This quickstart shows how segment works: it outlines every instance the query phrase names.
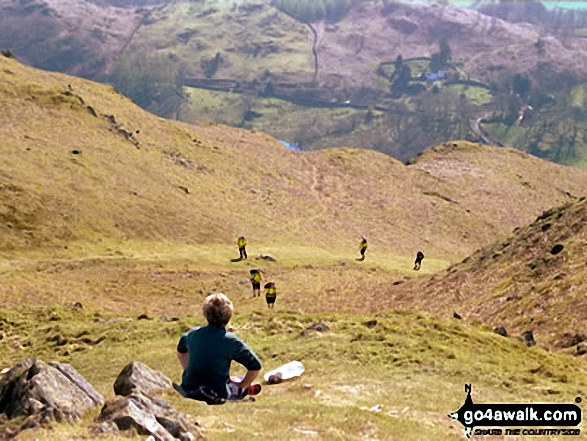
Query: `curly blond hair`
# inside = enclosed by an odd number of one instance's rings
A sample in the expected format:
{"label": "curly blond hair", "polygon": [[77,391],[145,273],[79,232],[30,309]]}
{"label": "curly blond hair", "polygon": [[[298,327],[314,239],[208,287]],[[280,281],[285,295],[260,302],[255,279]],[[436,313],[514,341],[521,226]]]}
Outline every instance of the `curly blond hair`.
{"label": "curly blond hair", "polygon": [[205,300],[202,308],[204,317],[206,318],[209,324],[223,327],[227,325],[231,318],[234,310],[232,302],[228,298],[227,296],[222,293],[217,293],[208,296]]}

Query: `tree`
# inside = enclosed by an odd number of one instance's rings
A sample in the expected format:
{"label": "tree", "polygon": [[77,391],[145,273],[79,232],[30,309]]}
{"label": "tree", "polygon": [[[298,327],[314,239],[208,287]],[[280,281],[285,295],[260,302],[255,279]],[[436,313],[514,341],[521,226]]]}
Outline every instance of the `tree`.
{"label": "tree", "polygon": [[451,57],[451,51],[450,47],[445,39],[442,39],[439,48],[439,52],[432,54],[430,63],[429,67],[431,72],[438,72],[446,68],[448,61]]}
{"label": "tree", "polygon": [[514,75],[512,83],[514,92],[522,97],[525,97],[529,95],[531,88],[531,82],[530,78],[526,75],[518,73]]}
{"label": "tree", "polygon": [[170,98],[175,98],[181,89],[177,65],[173,63],[164,55],[149,55],[140,52],[130,55],[123,55],[117,61],[110,79],[113,85],[122,93],[132,99],[139,106],[148,109],[155,104],[163,102]]}
{"label": "tree", "polygon": [[399,98],[405,93],[407,92],[408,86],[411,79],[411,69],[407,64],[403,64],[401,70],[395,75],[395,79],[392,84],[391,87],[392,96],[395,98]]}
{"label": "tree", "polygon": [[207,59],[202,59],[200,64],[206,78],[212,78],[215,74],[224,60],[220,53],[218,51],[213,58]]}
{"label": "tree", "polygon": [[394,63],[395,71],[399,72],[402,68],[404,64],[403,58],[401,54],[397,56],[395,61]]}

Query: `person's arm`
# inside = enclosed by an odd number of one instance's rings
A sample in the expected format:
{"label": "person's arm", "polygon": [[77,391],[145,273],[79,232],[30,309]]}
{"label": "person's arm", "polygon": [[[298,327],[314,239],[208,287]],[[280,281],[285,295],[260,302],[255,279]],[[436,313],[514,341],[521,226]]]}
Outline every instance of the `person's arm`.
{"label": "person's arm", "polygon": [[188,365],[189,357],[187,352],[185,353],[184,353],[177,351],[177,357],[181,365],[183,370],[185,371]]}
{"label": "person's arm", "polygon": [[248,388],[258,375],[262,367],[259,359],[255,353],[249,349],[243,341],[235,337],[234,340],[234,351],[232,359],[246,368],[247,372],[242,381],[236,383],[237,386],[242,389]]}
{"label": "person's arm", "polygon": [[255,379],[258,375],[260,371],[258,370],[248,370],[245,376],[242,381],[234,383],[241,389],[245,389],[250,386]]}
{"label": "person's arm", "polygon": [[177,347],[177,357],[182,367],[183,371],[185,371],[188,365],[189,359],[187,344],[187,334],[184,334],[179,341]]}

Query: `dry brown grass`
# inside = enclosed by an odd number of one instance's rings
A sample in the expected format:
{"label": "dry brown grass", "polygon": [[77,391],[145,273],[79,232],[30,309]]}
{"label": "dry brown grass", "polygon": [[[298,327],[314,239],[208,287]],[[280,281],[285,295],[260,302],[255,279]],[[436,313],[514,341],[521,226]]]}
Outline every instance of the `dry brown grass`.
{"label": "dry brown grass", "polygon": [[[142,111],[108,87],[57,74],[37,71],[0,57],[0,146],[0,276],[1,329],[0,364],[6,367],[27,355],[70,362],[105,394],[111,394],[112,379],[129,360],[142,360],[178,380],[180,368],[173,356],[177,339],[189,326],[201,323],[198,306],[209,292],[224,291],[235,301],[237,312],[232,324],[271,368],[297,357],[308,367],[303,380],[313,384],[309,391],[295,381],[265,392],[248,414],[228,405],[217,411],[168,393],[165,397],[183,411],[195,413],[214,439],[248,439],[252,436],[285,438],[297,427],[315,429],[323,439],[372,437],[408,440],[460,440],[461,430],[448,422],[445,415],[462,404],[462,381],[474,381],[483,401],[545,401],[553,390],[561,402],[584,395],[584,381],[574,382],[569,377],[585,378],[580,360],[521,345],[466,322],[438,319],[416,312],[384,312],[406,299],[386,298],[389,284],[439,272],[480,245],[488,244],[552,205],[569,198],[562,192],[579,193],[586,183],[586,172],[539,161],[523,154],[465,143],[448,144],[426,153],[411,167],[375,152],[335,149],[311,153],[293,153],[266,135],[218,126],[195,127],[166,121]],[[249,268],[259,266],[279,286],[276,311],[266,311],[262,299],[250,299]],[[25,434],[43,439],[65,439],[86,434],[85,428],[57,426],[53,429]],[[234,263],[235,238],[242,233],[248,237],[250,261]],[[321,319],[331,325],[332,333],[299,338],[300,330]],[[371,241],[365,262],[356,262],[358,237],[366,233]],[[427,255],[421,273],[411,271],[413,253],[421,247]],[[448,303],[450,299],[432,296],[409,300],[416,305]],[[57,348],[51,339],[57,332],[67,338],[66,346]],[[260,253],[276,256],[278,263],[253,260]],[[495,216],[491,210],[508,204],[508,216]],[[378,404],[386,406],[382,415],[367,410]],[[377,328],[369,329],[362,324],[376,316]],[[81,341],[81,331],[90,332],[92,344]],[[270,433],[265,427],[268,416],[277,422]],[[141,132],[129,139],[120,130]],[[178,316],[177,322],[164,321],[163,316]],[[70,308],[79,300],[84,310]],[[98,117],[92,116],[86,106],[92,106]],[[144,312],[150,319],[136,320]],[[551,367],[536,370],[544,362]],[[103,115],[114,115],[115,123]]]}
{"label": "dry brown grass", "polygon": [[[371,249],[384,254],[412,256],[418,248],[441,260],[459,259],[534,218],[540,211],[567,200],[563,190],[577,195],[587,182],[587,172],[539,161],[526,155],[459,142],[458,147],[429,152],[416,165],[407,167],[388,156],[366,150],[336,149],[310,153],[292,152],[266,135],[214,125],[199,127],[162,120],[136,107],[110,87],[52,73],[33,70],[4,57],[0,61],[0,135],[3,157],[0,167],[1,199],[0,247],[6,250],[29,250],[41,247],[95,247],[108,240],[124,243],[130,240],[183,244],[222,243],[231,245],[240,234],[263,246],[310,246],[348,254],[362,234],[369,236]],[[483,166],[484,176],[468,173],[448,177],[443,174],[455,160],[468,169]],[[129,139],[118,130],[141,131]],[[99,117],[93,117],[85,106],[92,106]],[[75,149],[83,151],[79,156],[71,153]],[[104,115],[114,115],[115,124]]]}
{"label": "dry brown grass", "polygon": [[[450,267],[443,272],[415,283],[405,284],[389,293],[388,304],[396,306],[400,304],[423,307],[444,315],[456,310],[468,319],[485,323],[491,326],[504,326],[512,335],[518,335],[529,329],[534,331],[534,336],[539,343],[558,348],[572,347],[570,338],[576,334],[587,335],[585,321],[587,314],[585,302],[587,273],[585,250],[587,239],[585,224],[587,220],[587,203],[584,197],[581,200],[550,210],[530,225],[519,229],[509,237],[493,245],[483,248],[461,262]],[[555,245],[562,245],[563,249],[558,254],[555,250]]]}

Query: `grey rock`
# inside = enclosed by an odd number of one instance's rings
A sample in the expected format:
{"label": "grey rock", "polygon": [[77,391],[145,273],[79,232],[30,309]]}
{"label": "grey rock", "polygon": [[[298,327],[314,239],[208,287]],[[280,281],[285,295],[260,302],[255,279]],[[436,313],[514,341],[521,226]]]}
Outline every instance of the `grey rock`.
{"label": "grey rock", "polygon": [[586,352],[587,354],[587,343],[583,342],[580,342],[576,347],[576,355],[584,355]]}
{"label": "grey rock", "polygon": [[536,345],[536,341],[534,340],[533,333],[531,330],[526,330],[522,335],[522,339],[524,343],[525,344],[529,347]]}
{"label": "grey rock", "polygon": [[573,334],[571,333],[564,333],[561,340],[560,346],[564,348],[569,348],[577,345],[587,340],[587,338],[584,334],[578,333]]}
{"label": "grey rock", "polygon": [[96,435],[119,435],[119,431],[118,427],[115,422],[111,421],[105,421],[105,422],[92,426],[90,429],[91,432]]}
{"label": "grey rock", "polygon": [[133,428],[141,435],[153,436],[157,440],[163,441],[182,440],[191,440],[202,439],[203,435],[199,428],[187,421],[186,417],[175,410],[168,403],[161,399],[148,397],[139,392],[134,392],[126,396],[117,396],[106,402],[97,420],[102,423],[111,422],[115,424],[119,430],[124,431]]}
{"label": "grey rock", "polygon": [[498,327],[494,329],[494,333],[495,333],[504,337],[508,337],[508,334],[506,328],[502,326],[503,327]]}
{"label": "grey rock", "polygon": [[82,391],[93,401],[95,406],[100,406],[104,404],[104,399],[85,378],[70,365],[66,363],[54,362],[50,362],[49,366],[53,367],[63,374],[67,379]]}
{"label": "grey rock", "polygon": [[322,333],[326,332],[330,332],[330,328],[324,323],[323,322],[319,322],[313,324],[300,333],[301,336],[307,336],[312,332],[310,331],[314,331]]}
{"label": "grey rock", "polygon": [[258,260],[263,260],[271,262],[277,262],[277,259],[276,259],[269,255],[265,255],[261,254],[255,259]]}
{"label": "grey rock", "polygon": [[100,394],[70,365],[63,363],[54,363],[48,364],[36,359],[25,359],[16,365],[5,374],[0,381],[0,413],[4,413],[9,418],[23,416],[27,417],[21,427],[23,429],[34,427],[53,421],[61,422],[78,420],[89,410],[97,405],[101,405],[104,401]]}
{"label": "grey rock", "polygon": [[152,394],[155,391],[171,388],[172,382],[166,376],[159,372],[153,370],[143,363],[138,362],[134,362],[125,366],[115,381],[114,386],[114,391],[116,395],[126,396],[135,391],[140,391],[148,395]]}

